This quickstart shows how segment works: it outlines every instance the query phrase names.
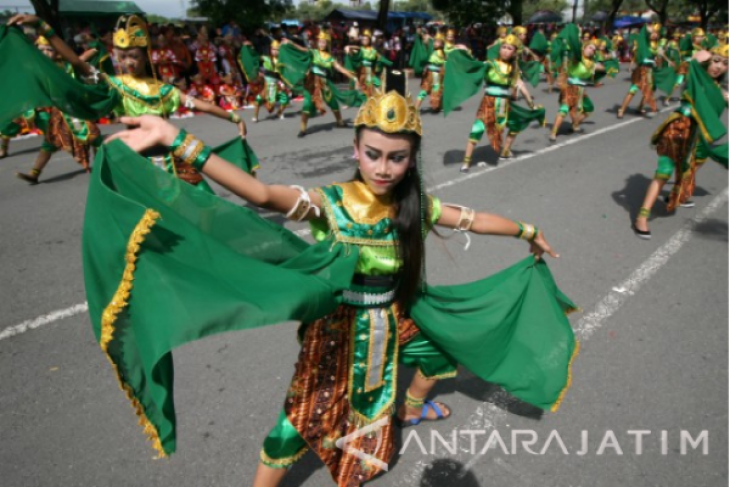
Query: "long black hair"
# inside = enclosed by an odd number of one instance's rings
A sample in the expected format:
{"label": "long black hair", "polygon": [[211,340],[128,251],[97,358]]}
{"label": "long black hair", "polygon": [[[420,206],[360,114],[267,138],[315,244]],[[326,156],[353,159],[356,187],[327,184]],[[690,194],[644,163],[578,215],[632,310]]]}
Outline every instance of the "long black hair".
{"label": "long black hair", "polygon": [[[424,220],[428,221],[430,217],[430,210],[429,205],[422,209],[422,200],[423,189],[417,159],[420,149],[421,137],[416,134],[406,134],[411,141],[411,156],[410,167],[403,178],[393,189],[392,195],[395,214],[393,221],[396,233],[396,251],[402,263],[396,291],[395,300],[404,307],[408,306],[415,297],[422,283],[425,258],[425,250],[423,228]],[[383,131],[376,128],[358,127],[356,134],[356,143],[358,144],[363,130]],[[363,181],[359,169],[355,171],[354,180]]]}

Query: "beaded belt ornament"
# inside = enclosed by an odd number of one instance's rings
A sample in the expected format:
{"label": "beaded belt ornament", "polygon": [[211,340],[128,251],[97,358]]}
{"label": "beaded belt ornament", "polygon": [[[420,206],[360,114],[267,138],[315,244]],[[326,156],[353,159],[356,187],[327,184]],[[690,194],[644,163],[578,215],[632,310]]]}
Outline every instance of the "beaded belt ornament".
{"label": "beaded belt ornament", "polygon": [[387,304],[393,301],[395,294],[395,290],[392,290],[380,293],[363,292],[348,290],[343,290],[343,301],[347,304],[363,306],[371,306]]}

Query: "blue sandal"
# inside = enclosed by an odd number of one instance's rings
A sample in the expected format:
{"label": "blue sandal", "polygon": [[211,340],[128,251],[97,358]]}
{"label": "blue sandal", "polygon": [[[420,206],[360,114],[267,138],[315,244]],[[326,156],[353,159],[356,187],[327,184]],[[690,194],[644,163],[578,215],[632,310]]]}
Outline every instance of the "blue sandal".
{"label": "blue sandal", "polygon": [[[430,400],[425,400],[421,412],[420,418],[414,418],[406,421],[401,419],[396,416],[396,423],[399,427],[419,425],[421,421],[425,420],[430,421],[438,421],[446,419],[451,416],[450,411],[448,416],[445,417],[440,407],[434,402]],[[438,416],[434,419],[428,419],[427,417],[429,410],[430,407],[436,414]]]}

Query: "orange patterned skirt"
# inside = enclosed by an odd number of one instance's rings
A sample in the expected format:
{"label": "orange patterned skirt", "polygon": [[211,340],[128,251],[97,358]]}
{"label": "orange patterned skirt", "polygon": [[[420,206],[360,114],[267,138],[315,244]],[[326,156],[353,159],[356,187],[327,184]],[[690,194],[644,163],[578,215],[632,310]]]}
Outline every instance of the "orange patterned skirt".
{"label": "orange patterned skirt", "polygon": [[659,131],[652,141],[656,146],[657,155],[671,158],[675,163],[675,182],[669,198],[667,210],[672,212],[679,204],[688,201],[694,192],[696,166],[695,161],[690,158],[693,147],[693,135],[696,129],[691,117],[677,115],[673,116]]}
{"label": "orange patterned skirt", "polygon": [[56,108],[49,108],[50,117],[45,135],[46,142],[56,148],[59,148],[70,153],[75,160],[87,171],[90,165],[90,148],[100,136],[100,131],[98,127],[94,122],[78,120],[79,124],[84,126],[87,131],[86,139],[82,140],[75,136],[73,132],[73,128],[69,126],[69,123],[60,110]]}
{"label": "orange patterned skirt", "polygon": [[[287,418],[311,448],[325,464],[339,487],[358,487],[381,471],[361,461],[356,457],[335,446],[336,440],[358,430],[360,426],[352,418],[348,394],[350,363],[351,334],[350,327],[356,315],[364,310],[342,304],[335,312],[306,326],[302,346],[284,407]],[[395,450],[393,421],[381,428],[381,439],[364,435],[354,439],[348,445],[382,461],[388,463]],[[403,345],[420,332],[411,319],[401,318],[398,323],[398,345]]]}

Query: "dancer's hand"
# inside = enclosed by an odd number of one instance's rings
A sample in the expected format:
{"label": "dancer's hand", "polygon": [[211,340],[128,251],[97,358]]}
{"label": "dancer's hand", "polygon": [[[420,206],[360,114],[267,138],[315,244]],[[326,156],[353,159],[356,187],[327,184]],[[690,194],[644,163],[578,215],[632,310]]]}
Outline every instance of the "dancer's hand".
{"label": "dancer's hand", "polygon": [[551,247],[545,239],[543,231],[539,231],[537,237],[530,243],[530,252],[535,255],[535,260],[539,260],[545,252],[549,255],[554,258],[558,258],[560,257]]}
{"label": "dancer's hand", "polygon": [[143,115],[139,117],[121,117],[119,121],[127,126],[132,127],[114,134],[107,139],[106,143],[119,139],[129,146],[133,151],[141,152],[156,146],[161,146],[168,147],[173,144],[180,130],[176,127],[160,117],[149,115]]}
{"label": "dancer's hand", "polygon": [[704,63],[708,61],[712,58],[712,53],[706,50],[702,50],[694,54],[693,59],[697,60],[700,63]]}
{"label": "dancer's hand", "polygon": [[78,58],[82,60],[82,61],[87,62],[95,55],[99,52],[98,51],[97,49],[89,49],[85,51]]}
{"label": "dancer's hand", "polygon": [[237,124],[239,131],[239,132],[241,139],[246,139],[247,133],[247,128],[245,123],[242,118],[241,121]]}
{"label": "dancer's hand", "polygon": [[34,25],[40,23],[40,18],[34,15],[28,14],[19,14],[10,18],[7,23],[8,26],[17,25]]}

